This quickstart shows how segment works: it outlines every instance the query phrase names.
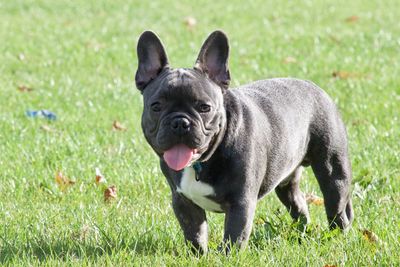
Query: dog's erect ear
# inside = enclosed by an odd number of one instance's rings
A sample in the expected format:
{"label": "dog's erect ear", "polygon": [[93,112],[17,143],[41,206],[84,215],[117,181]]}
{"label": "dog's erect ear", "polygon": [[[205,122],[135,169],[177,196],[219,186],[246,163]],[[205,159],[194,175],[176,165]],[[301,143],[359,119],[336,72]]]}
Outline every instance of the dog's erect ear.
{"label": "dog's erect ear", "polygon": [[164,68],[168,67],[168,61],[166,53],[162,44],[160,40],[154,32],[150,31],[146,31],[141,34],[138,42],[137,49],[138,63],[138,67],[135,78],[136,86],[141,92],[148,84],[148,83],[158,76],[158,75]]}
{"label": "dog's erect ear", "polygon": [[195,64],[195,69],[198,69],[207,74],[210,79],[212,80],[222,88],[227,89],[229,85],[230,80],[230,76],[228,64],[229,52],[229,46],[227,36],[221,31],[213,31],[204,43],[201,49]]}

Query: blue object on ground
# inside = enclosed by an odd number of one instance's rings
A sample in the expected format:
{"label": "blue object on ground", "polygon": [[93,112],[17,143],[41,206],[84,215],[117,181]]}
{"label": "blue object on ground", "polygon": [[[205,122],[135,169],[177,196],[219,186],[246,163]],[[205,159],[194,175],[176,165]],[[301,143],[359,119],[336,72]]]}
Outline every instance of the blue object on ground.
{"label": "blue object on ground", "polygon": [[46,110],[41,110],[33,111],[29,110],[25,112],[28,117],[43,117],[49,120],[56,120],[57,117],[56,116],[53,112]]}

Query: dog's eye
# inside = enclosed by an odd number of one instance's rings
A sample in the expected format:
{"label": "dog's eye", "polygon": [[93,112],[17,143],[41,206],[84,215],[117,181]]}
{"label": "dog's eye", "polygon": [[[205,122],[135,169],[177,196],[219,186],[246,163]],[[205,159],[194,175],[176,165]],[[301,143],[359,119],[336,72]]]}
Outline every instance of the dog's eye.
{"label": "dog's eye", "polygon": [[211,110],[211,106],[207,104],[201,104],[199,107],[200,112],[205,113],[210,111]]}
{"label": "dog's eye", "polygon": [[160,112],[161,110],[161,104],[158,102],[154,102],[156,103],[152,103],[151,106],[151,110],[154,112]]}

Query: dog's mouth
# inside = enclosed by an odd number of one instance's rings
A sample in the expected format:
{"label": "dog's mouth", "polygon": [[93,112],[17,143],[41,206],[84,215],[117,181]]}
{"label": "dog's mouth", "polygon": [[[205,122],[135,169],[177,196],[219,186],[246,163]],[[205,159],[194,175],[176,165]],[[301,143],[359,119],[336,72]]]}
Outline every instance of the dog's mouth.
{"label": "dog's mouth", "polygon": [[201,155],[197,149],[191,148],[187,146],[184,144],[178,144],[163,152],[163,157],[169,168],[170,168],[176,171],[179,171],[190,165],[195,161],[200,158]]}

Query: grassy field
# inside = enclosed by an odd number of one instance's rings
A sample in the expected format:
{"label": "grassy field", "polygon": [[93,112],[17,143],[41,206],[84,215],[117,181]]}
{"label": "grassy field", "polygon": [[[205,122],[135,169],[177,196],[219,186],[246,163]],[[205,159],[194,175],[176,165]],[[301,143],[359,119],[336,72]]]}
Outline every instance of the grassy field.
{"label": "grassy field", "polygon": [[[4,1],[0,4],[0,265],[87,265],[158,266],[162,265],[239,266],[277,265],[288,266],[400,266],[400,30],[398,1],[251,1],[245,4],[241,1],[103,1]],[[223,236],[223,215],[209,213],[210,235],[210,253],[201,257],[189,254],[171,207],[169,188],[159,169],[157,158],[146,143],[140,129],[141,95],[133,86],[137,60],[135,51],[138,34],[147,29],[153,29],[164,40],[172,66],[191,67],[203,41],[213,29],[222,29],[230,36],[231,46],[230,66],[233,86],[264,78],[290,76],[312,80],[326,90],[339,106],[348,129],[353,169],[353,200],[355,219],[352,229],[346,234],[328,231],[323,206],[310,204],[312,222],[309,233],[298,243],[298,235],[287,212],[274,194],[268,195],[259,203],[248,248],[241,252],[234,252],[227,257],[215,250]],[[57,113],[57,121],[26,117],[25,110],[47,109]],[[304,174],[302,185],[304,192],[322,196],[310,170]],[[109,203],[103,201],[103,187],[112,185],[117,187],[117,198]],[[61,188],[54,178],[58,171],[76,183]],[[107,181],[102,187],[95,184],[95,168],[99,168]],[[119,121],[127,130],[113,130],[113,121]]]}

